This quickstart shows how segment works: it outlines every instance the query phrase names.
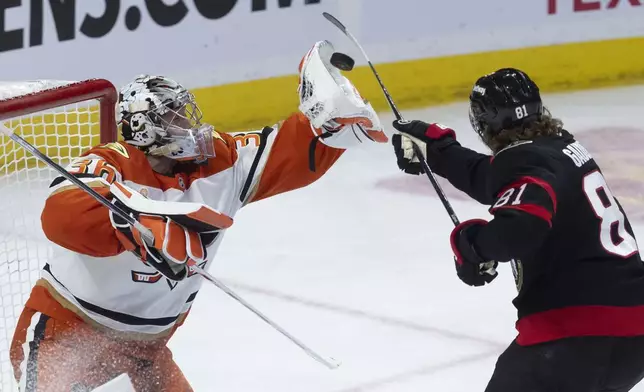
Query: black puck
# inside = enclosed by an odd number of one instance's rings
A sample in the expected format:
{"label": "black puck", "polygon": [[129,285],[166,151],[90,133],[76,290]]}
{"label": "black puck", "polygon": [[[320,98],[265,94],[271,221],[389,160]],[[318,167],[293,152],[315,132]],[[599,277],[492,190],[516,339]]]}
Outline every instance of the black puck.
{"label": "black puck", "polygon": [[345,54],[338,52],[334,52],[330,59],[330,63],[337,68],[344,71],[350,71],[353,69],[355,62],[351,57]]}

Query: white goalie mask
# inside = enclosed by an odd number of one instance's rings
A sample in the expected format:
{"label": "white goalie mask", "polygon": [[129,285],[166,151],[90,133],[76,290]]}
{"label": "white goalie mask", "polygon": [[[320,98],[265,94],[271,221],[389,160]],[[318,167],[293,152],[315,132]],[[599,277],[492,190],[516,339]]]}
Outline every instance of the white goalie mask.
{"label": "white goalie mask", "polygon": [[213,138],[214,128],[210,125],[201,123],[202,114],[196,103],[193,95],[184,87],[171,79],[161,76],[142,75],[121,89],[117,111],[117,118],[124,140],[150,155],[163,156],[178,160],[193,160],[201,162],[215,156],[214,151]]}

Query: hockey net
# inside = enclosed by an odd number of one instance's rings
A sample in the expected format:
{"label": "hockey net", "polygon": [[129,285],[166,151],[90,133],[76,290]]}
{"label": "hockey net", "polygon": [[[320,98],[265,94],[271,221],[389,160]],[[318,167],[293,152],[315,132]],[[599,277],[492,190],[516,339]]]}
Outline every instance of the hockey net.
{"label": "hockey net", "polygon": [[[47,241],[40,224],[40,216],[47,194],[48,186],[58,174],[6,137],[0,135],[0,391],[16,391],[9,355],[9,349],[17,320],[43,265],[52,257],[53,245]],[[97,79],[79,82],[48,81],[10,82],[0,82],[0,121],[63,167],[91,146],[116,140],[115,109],[117,94],[113,85],[106,80]]]}

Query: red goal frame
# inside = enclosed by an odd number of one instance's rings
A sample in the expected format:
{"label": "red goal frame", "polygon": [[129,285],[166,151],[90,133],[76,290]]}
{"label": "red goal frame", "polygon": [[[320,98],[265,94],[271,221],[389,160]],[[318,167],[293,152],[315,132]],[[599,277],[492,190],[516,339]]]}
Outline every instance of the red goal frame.
{"label": "red goal frame", "polygon": [[15,97],[0,101],[0,121],[5,120],[63,106],[90,100],[98,100],[100,117],[100,143],[107,143],[117,141],[117,132],[115,108],[118,100],[118,92],[112,83],[104,79],[91,79],[83,81],[75,82],[66,85]]}

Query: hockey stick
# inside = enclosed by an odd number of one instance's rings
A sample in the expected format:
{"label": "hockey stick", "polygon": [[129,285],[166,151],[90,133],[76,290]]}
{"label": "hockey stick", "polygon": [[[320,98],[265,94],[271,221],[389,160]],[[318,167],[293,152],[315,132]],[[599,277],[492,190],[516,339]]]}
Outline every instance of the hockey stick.
{"label": "hockey stick", "polygon": [[[55,170],[61,175],[87,193],[107,208],[124,220],[138,231],[148,244],[154,244],[154,237],[150,230],[123,210],[114,204],[53,161],[47,156],[12,130],[0,123],[0,135],[3,134],[7,136],[38,159],[42,161]],[[303,350],[311,357],[331,369],[339,368],[339,363],[332,358],[326,359],[311,349],[274,322],[253,306],[243,299],[223,283],[203,269],[198,266],[194,261],[190,260],[187,264],[196,273],[200,275],[248,309]]]}
{"label": "hockey stick", "polygon": [[[323,16],[340,30],[358,47],[371,69],[378,82],[391,109],[397,120],[401,121],[405,121],[381,79],[379,75],[362,46],[346,27],[336,18],[327,12],[323,12]],[[413,143],[414,151],[431,183],[455,226],[457,226],[460,222],[455,212],[446,197],[443,190],[425,159],[420,148],[417,144]]]}
{"label": "hockey stick", "polygon": [[[405,121],[371,61],[363,48],[353,34],[347,29],[345,25],[336,18],[327,12],[323,12],[323,16],[345,34],[358,48],[367,62],[377,80],[384,95],[391,109],[397,120],[401,121]],[[417,144],[412,143],[414,151],[424,171],[431,183],[444,207],[453,222],[454,226],[458,226],[460,222],[454,210],[424,157],[420,148]],[[481,271],[494,275],[495,270],[493,262],[488,262],[484,264],[485,270]]]}

